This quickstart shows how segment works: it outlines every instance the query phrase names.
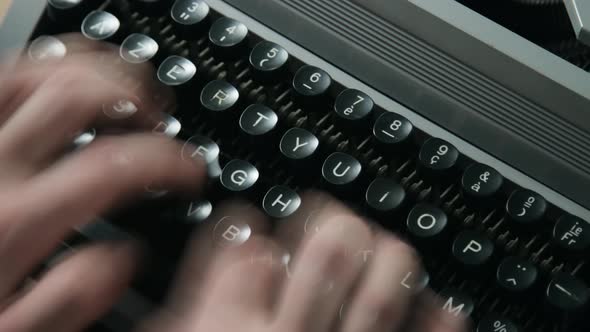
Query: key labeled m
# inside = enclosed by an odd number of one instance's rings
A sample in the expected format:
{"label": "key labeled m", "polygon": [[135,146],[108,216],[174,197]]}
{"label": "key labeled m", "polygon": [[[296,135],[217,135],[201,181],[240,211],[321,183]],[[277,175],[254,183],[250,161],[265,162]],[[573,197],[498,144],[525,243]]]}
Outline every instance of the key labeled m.
{"label": "key labeled m", "polygon": [[456,306],[454,306],[453,300],[454,302],[454,297],[449,297],[443,306],[443,310],[447,311],[451,314],[457,317],[461,314],[465,305],[463,302]]}

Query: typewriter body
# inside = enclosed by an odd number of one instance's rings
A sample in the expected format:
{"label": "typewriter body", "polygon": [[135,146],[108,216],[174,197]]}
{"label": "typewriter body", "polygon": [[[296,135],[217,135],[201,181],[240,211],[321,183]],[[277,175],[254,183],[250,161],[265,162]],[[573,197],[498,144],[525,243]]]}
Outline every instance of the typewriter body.
{"label": "typewriter body", "polygon": [[[267,203],[279,195],[295,197],[307,188],[324,188],[380,224],[416,244],[423,257],[432,288],[474,320],[474,331],[582,332],[590,329],[590,166],[590,48],[584,45],[584,24],[569,25],[570,8],[559,1],[535,1],[373,0],[306,0],[88,1],[82,10],[78,1],[16,2],[0,33],[1,49],[32,47],[38,38],[76,30],[125,46],[121,49],[143,52],[137,41],[158,43],[158,50],[147,58],[156,65],[159,80],[176,88],[180,104],[174,116],[177,138],[219,149],[218,172],[210,181],[216,182],[226,168],[247,170],[251,166],[260,174],[257,193],[243,197],[277,220],[286,217]],[[141,234],[157,253],[152,273],[140,279],[125,300],[95,329],[126,330],[163,295],[189,229],[209,215],[190,215],[198,204],[210,212],[222,197],[235,194],[231,186],[222,183],[211,200],[206,194],[197,201],[171,201],[135,206],[81,231],[83,241],[125,230]],[[457,243],[468,243],[472,252],[490,245],[495,255],[479,259],[477,264],[464,269]],[[437,222],[445,218],[451,232],[436,254],[431,247],[439,240],[436,234],[421,235],[426,221]],[[332,180],[321,170],[340,162],[362,170],[342,183]],[[300,156],[286,153],[282,143],[304,138],[314,140],[319,148]],[[120,25],[110,36],[93,35],[92,24],[115,19]],[[404,192],[403,204],[378,204],[390,187]],[[222,112],[206,102],[217,97]],[[195,68],[194,76],[183,71],[192,64]],[[267,127],[252,129],[257,120]]]}

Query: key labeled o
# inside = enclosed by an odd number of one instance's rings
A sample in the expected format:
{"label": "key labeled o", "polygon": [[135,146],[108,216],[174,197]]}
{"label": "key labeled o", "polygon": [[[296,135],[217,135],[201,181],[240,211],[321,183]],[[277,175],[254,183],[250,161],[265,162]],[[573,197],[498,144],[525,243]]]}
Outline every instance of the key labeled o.
{"label": "key labeled o", "polygon": [[424,230],[429,230],[435,227],[437,220],[433,215],[429,214],[423,214],[418,218],[417,223],[418,227],[419,227]]}

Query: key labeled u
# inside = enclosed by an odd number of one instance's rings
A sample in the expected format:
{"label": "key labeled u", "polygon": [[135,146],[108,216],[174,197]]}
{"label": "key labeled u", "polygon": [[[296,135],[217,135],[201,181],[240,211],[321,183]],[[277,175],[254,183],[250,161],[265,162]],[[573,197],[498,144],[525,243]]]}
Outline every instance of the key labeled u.
{"label": "key labeled u", "polygon": [[339,168],[342,167],[343,162],[339,162],[333,169],[333,175],[337,176],[338,177],[342,177],[344,176],[348,173],[351,168],[351,166],[348,166],[343,170],[339,172]]}

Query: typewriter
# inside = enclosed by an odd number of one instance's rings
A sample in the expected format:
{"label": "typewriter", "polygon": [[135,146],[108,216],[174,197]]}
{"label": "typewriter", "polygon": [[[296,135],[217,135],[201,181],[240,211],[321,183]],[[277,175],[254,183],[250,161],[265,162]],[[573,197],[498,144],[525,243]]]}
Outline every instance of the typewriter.
{"label": "typewriter", "polygon": [[[277,221],[288,216],[294,209],[276,209],[276,197],[298,198],[305,189],[319,187],[331,192],[359,212],[412,242],[423,256],[431,287],[442,296],[448,310],[459,310],[473,320],[473,332],[590,332],[590,73],[590,5],[580,0],[336,0],[18,0],[8,14],[0,36],[2,48],[21,48],[33,58],[56,48],[53,35],[76,30],[91,39],[116,43],[125,62],[153,62],[160,81],[177,91],[178,109],[163,125],[163,131],[200,147],[210,164],[211,182],[220,183],[221,191],[194,201],[155,199],[119,212],[81,230],[63,246],[128,232],[140,234],[152,249],[154,259],[123,299],[92,331],[125,331],[162,300],[190,229],[206,220],[223,197],[241,195]],[[263,194],[244,194],[223,174],[236,170],[260,175],[247,183]],[[339,163],[357,169],[338,180],[322,170]],[[293,149],[300,141],[311,143],[306,149]],[[91,130],[79,139],[90,142],[94,134]],[[456,250],[470,242],[472,251]]]}

